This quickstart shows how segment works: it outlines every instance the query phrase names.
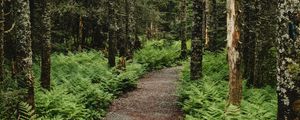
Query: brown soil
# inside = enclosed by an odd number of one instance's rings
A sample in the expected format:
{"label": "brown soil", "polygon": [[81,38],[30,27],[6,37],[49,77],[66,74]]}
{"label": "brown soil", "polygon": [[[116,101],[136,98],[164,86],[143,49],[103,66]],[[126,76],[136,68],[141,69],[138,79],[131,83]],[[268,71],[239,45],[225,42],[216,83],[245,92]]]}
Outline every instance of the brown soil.
{"label": "brown soil", "polygon": [[168,68],[146,74],[139,82],[137,89],[122,96],[118,99],[113,102],[109,110],[109,112],[104,120],[182,120],[182,113],[177,105],[176,88],[176,81],[178,80],[180,67],[176,67],[172,68]]}

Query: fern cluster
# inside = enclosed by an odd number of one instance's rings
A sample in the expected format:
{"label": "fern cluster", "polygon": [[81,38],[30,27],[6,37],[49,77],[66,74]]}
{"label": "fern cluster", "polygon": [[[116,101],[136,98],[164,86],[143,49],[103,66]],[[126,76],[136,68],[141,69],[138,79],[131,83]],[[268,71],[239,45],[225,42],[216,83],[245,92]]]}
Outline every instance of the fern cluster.
{"label": "fern cluster", "polygon": [[165,40],[161,40],[159,41],[147,41],[145,44],[143,49],[137,52],[134,58],[134,61],[141,64],[146,65],[146,68],[153,69],[158,69],[164,67],[168,67],[176,65],[177,59],[179,58],[180,54],[180,42],[170,41],[172,42],[166,42]]}
{"label": "fern cluster", "polygon": [[190,74],[188,62],[187,65],[186,63],[182,74],[181,82],[179,90],[180,104],[182,108],[185,113],[185,120],[219,120],[228,119],[251,120],[263,120],[276,119],[276,107],[277,103],[276,94],[276,90],[270,87],[266,87],[262,89],[252,89],[246,88],[244,83],[243,90],[243,96],[242,107],[238,108],[234,106],[227,106],[228,86],[228,67],[226,61],[226,55],[223,53],[205,53],[204,59],[203,74],[204,75],[202,79],[198,81],[189,81]]}
{"label": "fern cluster", "polygon": [[[31,107],[21,102],[17,96],[23,91],[18,92],[16,84],[12,83],[13,80],[7,80],[8,82],[2,87],[1,85],[0,98],[0,119],[18,119],[17,112],[18,104],[21,105],[18,110],[22,110],[22,118],[29,120],[31,119],[46,120],[98,120],[104,116],[112,100],[122,93],[136,87],[138,78],[148,70],[174,65],[174,64],[179,56],[180,50],[180,46],[179,42],[151,41],[146,43],[146,45],[136,53],[132,61],[128,61],[126,68],[126,71],[121,71],[114,68],[112,69],[108,67],[107,60],[104,55],[97,51],[82,52],[74,54],[74,53],[61,54],[57,53],[53,54],[51,58],[52,63],[51,66],[51,90],[49,91],[42,89],[39,82],[40,78],[40,66],[37,62],[33,65],[33,69],[36,83],[35,84],[35,97],[36,107],[34,113]],[[11,88],[6,90],[4,88]]]}
{"label": "fern cluster", "polygon": [[[71,53],[67,55],[59,54],[52,55],[52,69],[51,73],[52,77],[52,87],[51,91],[42,90],[38,84],[36,84],[37,89],[36,92],[36,113],[44,119],[48,119],[53,118],[74,120],[79,119],[99,119],[104,116],[109,105],[116,96],[126,90],[136,86],[137,78],[144,73],[144,69],[142,65],[135,63],[129,63],[126,71],[117,71],[108,67],[106,58],[98,52],[94,51],[84,52],[75,54]],[[40,72],[38,64],[34,66],[36,81],[38,81]]]}

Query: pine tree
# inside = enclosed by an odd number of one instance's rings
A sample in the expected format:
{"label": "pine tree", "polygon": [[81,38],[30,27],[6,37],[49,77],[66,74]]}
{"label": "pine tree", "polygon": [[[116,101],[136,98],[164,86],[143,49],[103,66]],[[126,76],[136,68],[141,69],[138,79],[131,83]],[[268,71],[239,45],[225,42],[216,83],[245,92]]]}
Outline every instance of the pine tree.
{"label": "pine tree", "polygon": [[32,30],[33,31],[32,38],[36,40],[33,41],[40,41],[41,45],[42,45],[41,50],[42,50],[41,55],[42,60],[41,61],[41,86],[44,88],[49,90],[50,88],[50,83],[51,75],[50,77],[51,67],[51,61],[50,57],[51,53],[51,28],[50,9],[50,4],[49,0],[31,0],[34,2],[32,2],[34,7],[32,9],[33,12],[31,13],[33,17]]}
{"label": "pine tree", "polygon": [[203,15],[205,7],[205,3],[204,0],[194,0],[193,2],[194,20],[194,26],[192,36],[192,48],[191,63],[191,80],[196,80],[201,78],[202,76],[202,68],[203,50],[203,43],[204,39],[203,32]]}
{"label": "pine tree", "polygon": [[278,32],[279,36],[278,41],[278,55],[277,76],[277,80],[278,84],[277,88],[278,96],[278,115],[277,120],[296,120],[300,119],[300,79],[300,50],[299,45],[300,47],[300,39],[298,34],[300,19],[300,15],[299,10],[300,0],[284,0],[279,3],[279,24],[278,22],[279,27]]}
{"label": "pine tree", "polygon": [[15,26],[13,30],[14,34],[15,34],[16,48],[16,75],[15,77],[18,83],[19,88],[27,90],[26,94],[23,96],[24,100],[25,101],[30,105],[34,107],[34,81],[32,71],[32,59],[31,38],[31,28],[30,17],[29,0],[18,0],[13,2],[14,18],[15,22]]}
{"label": "pine tree", "polygon": [[187,57],[187,43],[186,45],[187,39],[187,34],[186,36],[187,28],[187,1],[185,0],[181,0],[180,3],[180,12],[179,16],[180,26],[179,37],[181,41],[181,57],[182,59],[186,59]]}
{"label": "pine tree", "polygon": [[217,36],[216,32],[217,28],[217,17],[216,12],[217,14],[216,7],[216,0],[206,0],[206,9],[205,7],[206,11],[205,13],[206,15],[206,43],[205,43],[207,47],[210,51],[215,51],[217,49],[216,45],[217,41],[216,43],[217,39],[216,41]]}
{"label": "pine tree", "polygon": [[4,62],[3,64],[4,60],[4,20],[5,22],[4,13],[4,0],[1,0],[0,3],[0,82],[3,81],[4,77],[4,67],[3,69]]}
{"label": "pine tree", "polygon": [[109,31],[108,35],[109,33],[108,44],[109,45],[108,52],[108,62],[110,67],[114,67],[116,65],[115,61],[116,49],[116,32],[118,28],[116,18],[115,19],[116,15],[115,6],[116,5],[115,0],[109,0],[108,3],[108,19]]}

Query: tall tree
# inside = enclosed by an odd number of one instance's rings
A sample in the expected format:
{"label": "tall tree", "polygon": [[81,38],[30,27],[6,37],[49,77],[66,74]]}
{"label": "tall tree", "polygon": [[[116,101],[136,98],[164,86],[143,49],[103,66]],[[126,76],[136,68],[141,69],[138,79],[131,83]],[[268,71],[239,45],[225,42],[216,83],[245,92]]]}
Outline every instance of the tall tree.
{"label": "tall tree", "polygon": [[31,30],[30,15],[29,0],[18,0],[13,2],[13,6],[15,25],[14,31],[16,44],[16,76],[15,76],[18,83],[18,86],[22,89],[26,89],[27,91],[25,95],[21,97],[23,97],[24,101],[27,101],[27,103],[34,107],[34,81],[32,71],[32,59],[31,38]]}
{"label": "tall tree", "polygon": [[243,44],[243,55],[244,73],[244,77],[248,80],[247,82],[247,86],[251,86],[254,85],[254,75],[255,57],[255,44],[258,38],[257,35],[259,34],[258,31],[259,28],[258,23],[260,22],[257,22],[259,16],[258,13],[258,7],[259,1],[253,0],[248,0],[250,1],[245,1],[243,2],[245,11],[245,23],[244,32],[248,34],[245,34]]}
{"label": "tall tree", "polygon": [[216,37],[217,37],[216,35],[217,31],[216,33],[217,27],[217,17],[216,12],[217,14],[216,8],[216,4],[217,6],[216,0],[206,0],[206,13],[205,11],[206,15],[206,44],[207,48],[211,51],[215,51],[217,47],[216,46]]}
{"label": "tall tree", "polygon": [[109,0],[108,3],[108,19],[109,29],[108,46],[109,44],[108,53],[108,62],[110,67],[114,67],[116,65],[115,61],[116,49],[116,32],[118,28],[116,18],[114,17],[116,17],[115,13],[116,15],[115,7],[116,5],[115,0]]}
{"label": "tall tree", "polygon": [[123,44],[124,44],[124,55],[121,56],[125,57],[129,54],[127,53],[128,51],[128,44],[130,40],[130,14],[131,16],[130,11],[130,6],[131,8],[130,0],[125,0],[125,40]]}
{"label": "tall tree", "polygon": [[241,31],[241,10],[242,12],[241,5],[241,1],[239,0],[227,0],[227,31],[228,31],[227,35],[227,39],[228,45],[227,43],[228,50],[228,54],[229,74],[229,104],[239,106],[241,102],[242,96],[242,83],[240,70],[241,58],[240,59],[241,51],[240,47]]}
{"label": "tall tree", "polygon": [[187,43],[186,45],[187,39],[187,34],[186,36],[187,28],[187,1],[185,0],[181,0],[180,3],[180,12],[179,16],[180,26],[179,37],[181,41],[181,57],[182,59],[186,59],[187,57]]}
{"label": "tall tree", "polygon": [[5,22],[4,13],[4,0],[1,0],[0,3],[0,82],[3,81],[4,77],[4,70],[3,66],[4,62],[3,64],[4,60],[4,20]]}
{"label": "tall tree", "polygon": [[191,80],[196,80],[201,78],[202,76],[202,68],[203,50],[204,37],[203,34],[203,21],[204,17],[203,15],[205,7],[205,1],[203,0],[194,0],[193,2],[194,20],[194,26],[192,36],[192,47],[191,64],[190,62],[191,68]]}
{"label": "tall tree", "polygon": [[284,0],[279,3],[279,20],[278,24],[279,26],[277,31],[279,32],[278,45],[278,55],[277,76],[277,80],[278,84],[277,88],[278,96],[278,115],[277,120],[296,120],[300,119],[300,71],[300,47],[299,49],[300,43],[300,38],[298,34],[300,19],[300,15],[299,10],[300,0]]}
{"label": "tall tree", "polygon": [[48,0],[31,0],[32,5],[30,6],[34,8],[31,8],[32,20],[33,24],[32,22],[32,39],[35,39],[32,41],[39,41],[39,44],[40,42],[42,46],[41,48],[42,52],[41,53],[41,60],[42,58],[41,65],[41,86],[44,88],[49,90],[50,88],[50,81],[51,77],[50,73],[51,69],[51,61],[50,57],[51,53],[51,27],[50,8],[50,1]]}

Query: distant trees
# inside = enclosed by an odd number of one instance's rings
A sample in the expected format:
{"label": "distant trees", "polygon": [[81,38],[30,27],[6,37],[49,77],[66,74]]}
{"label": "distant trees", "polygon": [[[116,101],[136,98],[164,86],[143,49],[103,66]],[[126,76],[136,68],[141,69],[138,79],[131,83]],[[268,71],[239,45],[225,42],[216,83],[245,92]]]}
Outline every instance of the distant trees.
{"label": "distant trees", "polygon": [[194,19],[194,23],[192,35],[192,45],[191,60],[190,64],[191,68],[191,80],[196,80],[201,78],[202,76],[202,65],[204,40],[203,31],[203,24],[204,16],[203,16],[205,8],[205,1],[203,0],[194,0],[193,3]]}
{"label": "distant trees", "polygon": [[300,119],[300,75],[300,47],[299,49],[300,43],[300,39],[298,34],[299,32],[299,27],[300,19],[299,6],[300,0],[295,0],[291,1],[289,0],[285,0],[280,2],[278,7],[280,12],[279,16],[278,29],[279,36],[278,41],[278,58],[277,73],[277,77],[278,109],[278,113],[277,120],[296,120]]}
{"label": "distant trees", "polygon": [[[271,31],[276,29],[277,24],[277,20],[272,18],[277,14],[277,0],[263,1],[258,1],[252,0],[243,2],[245,11],[245,15],[244,22],[245,24],[243,28],[245,33],[244,36],[244,41],[242,42],[243,52],[244,77],[247,79],[247,86],[251,87],[262,87],[268,84],[273,84],[276,82],[271,80],[275,78],[275,66],[271,66],[276,63],[274,50],[272,50],[275,46],[276,32]],[[262,9],[267,7],[270,9]]]}
{"label": "distant trees", "polygon": [[242,12],[241,5],[241,1],[239,0],[227,0],[227,25],[227,30],[228,54],[229,74],[229,104],[235,105],[239,106],[241,102],[242,96],[242,83],[240,67],[241,63],[241,47],[240,43],[241,37],[241,29],[242,21],[241,10]]}

